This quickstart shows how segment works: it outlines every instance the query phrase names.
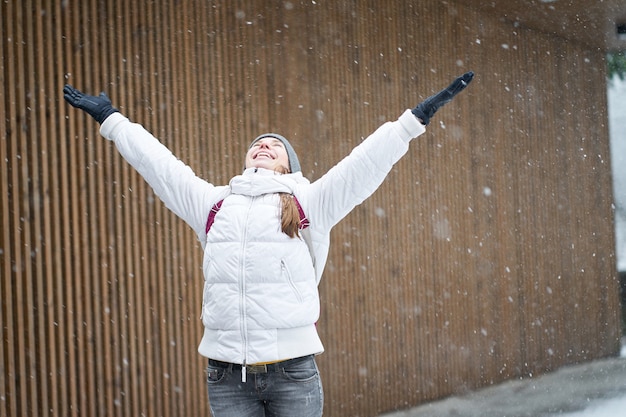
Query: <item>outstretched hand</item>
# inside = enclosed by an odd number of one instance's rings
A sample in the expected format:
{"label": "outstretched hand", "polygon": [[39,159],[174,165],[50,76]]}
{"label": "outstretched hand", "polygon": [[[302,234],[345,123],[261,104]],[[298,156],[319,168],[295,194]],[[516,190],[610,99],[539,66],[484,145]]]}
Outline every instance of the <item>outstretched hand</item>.
{"label": "outstretched hand", "polygon": [[110,98],[102,91],[99,96],[94,96],[86,94],[66,83],[63,90],[65,100],[72,106],[85,111],[96,120],[100,125],[108,116],[120,110],[113,107]]}
{"label": "outstretched hand", "polygon": [[455,79],[449,86],[438,93],[431,96],[414,108],[412,112],[424,125],[428,125],[430,123],[430,119],[439,108],[449,102],[471,82],[474,76],[474,72],[470,71]]}

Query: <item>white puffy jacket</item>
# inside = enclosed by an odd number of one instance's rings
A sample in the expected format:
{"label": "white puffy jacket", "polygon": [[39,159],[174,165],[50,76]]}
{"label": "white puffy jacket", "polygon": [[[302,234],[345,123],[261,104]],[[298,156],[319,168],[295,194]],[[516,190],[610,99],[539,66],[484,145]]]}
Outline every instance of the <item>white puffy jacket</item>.
{"label": "white puffy jacket", "polygon": [[[100,131],[103,136],[114,141],[121,154],[146,180],[166,206],[191,226],[202,243],[204,251],[203,270],[205,281],[203,295],[202,318],[205,329],[198,351],[204,356],[231,363],[250,364],[288,359],[323,352],[323,347],[315,327],[320,312],[317,288],[327,258],[331,228],[377,189],[393,166],[407,151],[410,140],[425,132],[424,126],[407,109],[396,122],[386,122],[321,178],[311,183],[299,173],[281,175],[268,170],[251,168],[231,180],[228,186],[216,186],[196,176],[189,166],[179,160],[151,134],[119,113],[114,113],[103,122]],[[279,192],[291,193],[296,196],[310,222],[311,253],[304,239],[293,239],[281,232]],[[207,237],[205,229],[208,214],[212,206],[220,199],[225,199]]]}

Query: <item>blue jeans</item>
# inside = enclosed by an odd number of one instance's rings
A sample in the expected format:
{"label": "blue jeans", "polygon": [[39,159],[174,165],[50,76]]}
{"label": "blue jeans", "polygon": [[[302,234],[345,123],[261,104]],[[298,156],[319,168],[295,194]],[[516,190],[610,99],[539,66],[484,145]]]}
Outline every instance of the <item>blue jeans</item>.
{"label": "blue jeans", "polygon": [[247,367],[246,374],[246,382],[242,382],[242,371],[240,365],[210,360],[207,369],[207,382],[211,412],[214,417],[322,417],[323,403],[323,391],[318,368],[313,355],[268,365],[264,368],[252,367]]}

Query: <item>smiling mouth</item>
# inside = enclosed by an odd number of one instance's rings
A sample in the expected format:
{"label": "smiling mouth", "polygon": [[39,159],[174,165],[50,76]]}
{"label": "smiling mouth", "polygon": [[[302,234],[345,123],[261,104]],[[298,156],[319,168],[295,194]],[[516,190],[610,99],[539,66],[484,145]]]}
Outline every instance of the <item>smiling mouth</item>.
{"label": "smiling mouth", "polygon": [[263,157],[271,159],[274,159],[273,156],[266,152],[260,152],[255,156],[255,160],[256,159],[260,157]]}

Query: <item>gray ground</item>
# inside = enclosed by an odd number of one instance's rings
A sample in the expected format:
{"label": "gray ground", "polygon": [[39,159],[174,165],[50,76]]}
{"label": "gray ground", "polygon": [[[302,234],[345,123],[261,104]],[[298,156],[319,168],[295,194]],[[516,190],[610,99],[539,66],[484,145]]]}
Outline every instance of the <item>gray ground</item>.
{"label": "gray ground", "polygon": [[583,364],[565,367],[554,372],[539,377],[507,382],[462,396],[449,398],[404,411],[385,414],[379,417],[540,417],[585,409],[592,401],[626,396],[626,357],[605,359]]}

